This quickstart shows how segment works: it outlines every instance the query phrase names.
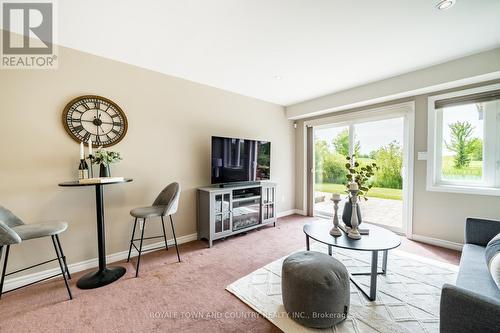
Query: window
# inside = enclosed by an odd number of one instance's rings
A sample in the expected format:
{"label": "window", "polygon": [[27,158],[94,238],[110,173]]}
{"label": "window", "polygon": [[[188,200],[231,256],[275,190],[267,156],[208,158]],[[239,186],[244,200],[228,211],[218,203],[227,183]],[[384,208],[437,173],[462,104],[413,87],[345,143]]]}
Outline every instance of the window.
{"label": "window", "polygon": [[439,191],[491,195],[500,195],[500,84],[471,89],[429,97],[428,169],[427,180],[428,190]]}

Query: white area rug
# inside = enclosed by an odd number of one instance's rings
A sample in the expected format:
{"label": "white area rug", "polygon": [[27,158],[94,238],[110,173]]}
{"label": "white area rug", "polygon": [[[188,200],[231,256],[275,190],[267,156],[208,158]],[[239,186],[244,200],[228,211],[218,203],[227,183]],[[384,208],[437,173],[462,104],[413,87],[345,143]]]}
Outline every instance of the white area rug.
{"label": "white area rug", "polygon": [[[322,330],[305,328],[288,317],[282,303],[281,290],[281,268],[284,257],[257,270],[229,285],[226,289],[285,332],[333,332],[337,333],[386,332],[439,332],[439,305],[441,288],[444,283],[454,283],[456,279],[457,266],[452,265],[409,254],[396,250],[391,250],[388,257],[388,271],[386,276],[379,275],[377,283],[377,301],[370,302],[351,282],[350,290],[351,304],[348,317],[345,321],[330,329]],[[349,272],[368,272],[370,268],[371,252],[352,251],[334,248],[334,257],[340,260],[347,268]],[[356,276],[356,281],[360,282],[367,290],[369,286],[369,276]],[[327,253],[327,247],[320,244],[312,244],[312,250]],[[383,254],[379,252],[379,265]]]}

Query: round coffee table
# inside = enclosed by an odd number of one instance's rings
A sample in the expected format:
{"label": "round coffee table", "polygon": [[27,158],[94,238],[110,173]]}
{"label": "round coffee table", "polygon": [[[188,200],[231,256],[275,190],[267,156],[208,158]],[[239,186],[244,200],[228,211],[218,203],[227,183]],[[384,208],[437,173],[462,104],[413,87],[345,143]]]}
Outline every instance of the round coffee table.
{"label": "round coffee table", "polygon": [[[369,251],[372,253],[371,264],[371,271],[364,273],[350,273],[352,282],[357,286],[369,300],[374,301],[376,298],[377,276],[379,274],[385,275],[387,270],[387,262],[388,250],[396,248],[401,245],[401,238],[394,233],[386,229],[366,223],[362,223],[360,227],[363,229],[369,229],[369,235],[362,235],[361,239],[357,240],[351,239],[344,232],[342,236],[336,237],[331,236],[329,232],[334,225],[328,221],[317,221],[304,225],[303,230],[306,236],[306,247],[309,252],[310,248],[310,238],[322,243],[328,245],[328,253],[332,256],[332,247],[337,247],[350,250],[361,251]],[[351,277],[357,275],[370,275],[370,287],[368,293]],[[378,252],[383,251],[382,267],[382,271],[378,272]]]}

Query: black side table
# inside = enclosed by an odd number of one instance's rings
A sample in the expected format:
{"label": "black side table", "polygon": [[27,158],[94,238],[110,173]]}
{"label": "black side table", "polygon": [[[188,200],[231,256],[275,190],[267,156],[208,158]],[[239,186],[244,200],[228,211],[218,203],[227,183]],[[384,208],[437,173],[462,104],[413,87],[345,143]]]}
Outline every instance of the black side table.
{"label": "black side table", "polygon": [[106,267],[105,233],[104,218],[103,190],[103,186],[121,183],[132,182],[131,178],[124,178],[126,179],[104,183],[94,183],[82,184],[77,181],[63,182],[58,186],[67,187],[95,186],[96,202],[96,212],[97,222],[98,244],[99,270],[88,273],[80,278],[77,282],[77,287],[81,289],[92,289],[107,285],[117,280],[125,274],[126,270],[125,268],[120,266]]}
{"label": "black side table", "polygon": [[[361,239],[357,240],[351,239],[343,232],[342,236],[338,237],[330,236],[329,231],[333,226],[332,222],[326,221],[316,221],[304,225],[303,230],[306,236],[306,247],[309,252],[310,248],[310,238],[322,243],[328,245],[328,249],[329,255],[332,255],[332,247],[336,247],[356,251],[367,251],[371,252],[371,268],[370,272],[354,273],[350,273],[352,281],[356,286],[369,300],[373,301],[376,299],[377,281],[377,276],[381,274],[385,275],[387,271],[387,263],[388,251],[398,247],[401,243],[400,237],[388,230],[371,224],[363,223],[363,228],[367,228],[371,231],[369,235],[363,235]],[[370,287],[368,292],[363,289],[361,285],[351,276],[366,275],[370,276]],[[378,253],[383,251],[382,266],[382,271],[378,272]]]}

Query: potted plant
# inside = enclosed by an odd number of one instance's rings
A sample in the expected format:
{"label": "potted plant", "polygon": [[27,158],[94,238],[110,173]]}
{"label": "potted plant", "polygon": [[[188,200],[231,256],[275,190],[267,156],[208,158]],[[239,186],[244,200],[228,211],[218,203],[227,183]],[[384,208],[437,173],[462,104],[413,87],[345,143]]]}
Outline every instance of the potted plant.
{"label": "potted plant", "polygon": [[[359,198],[363,198],[366,202],[368,199],[366,195],[372,187],[371,179],[374,175],[376,170],[378,170],[377,164],[373,163],[362,166],[357,162],[355,160],[355,155],[350,156],[352,157],[346,156],[347,163],[345,165],[347,171],[346,180],[347,178],[346,188],[346,192],[348,195],[348,199],[344,206],[342,217],[343,222],[348,226],[351,227],[352,203],[351,198],[352,194],[349,190],[349,184],[354,182],[358,184],[359,191],[357,195]],[[361,214],[359,204],[357,208],[358,222],[362,222]]]}
{"label": "potted plant", "polygon": [[93,159],[93,164],[100,165],[100,169],[99,176],[102,177],[111,177],[110,169],[109,165],[115,163],[119,162],[122,158],[119,152],[107,151],[100,147],[96,152]]}

